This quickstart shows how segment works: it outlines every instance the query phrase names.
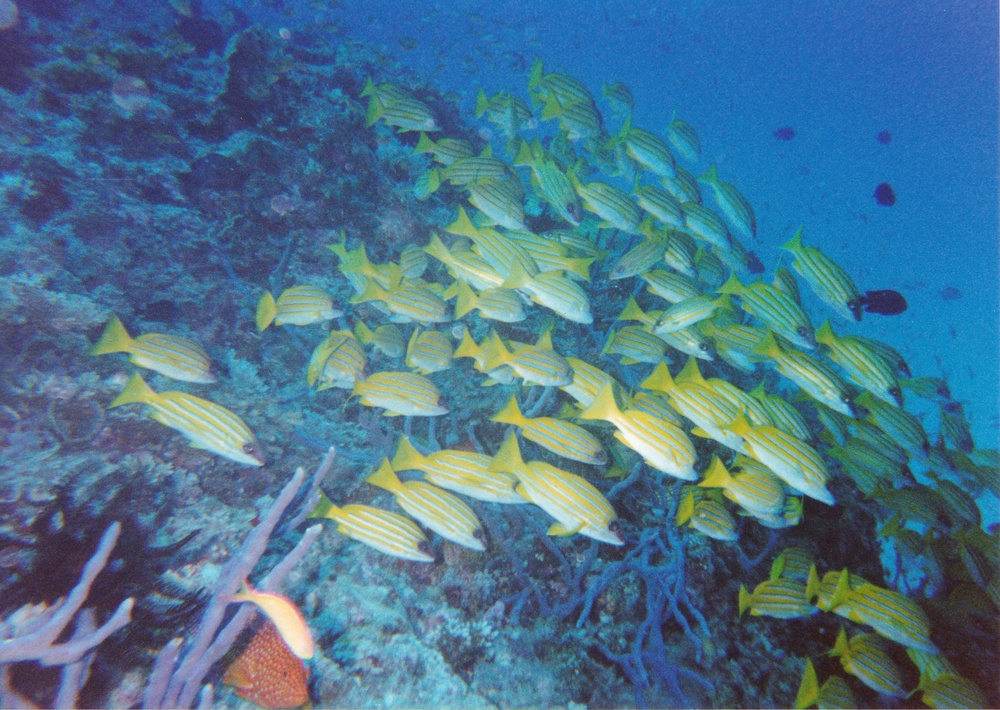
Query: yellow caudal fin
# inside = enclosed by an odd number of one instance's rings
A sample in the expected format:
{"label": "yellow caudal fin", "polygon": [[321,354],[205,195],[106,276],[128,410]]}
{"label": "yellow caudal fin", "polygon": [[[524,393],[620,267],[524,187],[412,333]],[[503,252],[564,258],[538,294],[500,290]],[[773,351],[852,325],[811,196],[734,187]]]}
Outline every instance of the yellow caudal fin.
{"label": "yellow caudal fin", "polygon": [[656,366],[649,376],[640,383],[640,388],[668,393],[674,388],[675,383],[665,362],[661,360]]}
{"label": "yellow caudal fin", "polygon": [[375,336],[373,331],[362,321],[358,318],[354,330],[354,335],[358,342],[366,346],[374,343]]}
{"label": "yellow caudal fin", "polygon": [[372,95],[369,99],[365,117],[365,126],[371,126],[383,115],[384,109],[381,102],[376,95]]}
{"label": "yellow caudal fin", "polygon": [[849,654],[849,647],[845,629],[841,627],[839,632],[833,649],[829,652],[831,656],[844,656],[845,654]]}
{"label": "yellow caudal fin", "polygon": [[328,497],[324,492],[320,491],[320,498],[318,503],[308,515],[307,518],[326,518],[335,519],[335,515],[340,510]]}
{"label": "yellow caudal fin", "polygon": [[806,667],[794,703],[795,710],[803,710],[816,704],[819,700],[820,690],[815,669],[810,659],[806,659]]}
{"label": "yellow caudal fin", "polygon": [[413,150],[413,154],[428,153],[432,153],[436,150],[437,146],[427,135],[424,131],[419,132],[419,138],[417,143]]}
{"label": "yellow caudal fin", "polygon": [[705,385],[706,381],[700,371],[697,359],[692,356],[675,378],[676,383],[681,383]]}
{"label": "yellow caudal fin", "polygon": [[[806,589],[806,598],[811,603],[814,598],[819,595],[821,586],[821,584],[815,564],[812,564],[808,573]],[[772,580],[780,575],[780,570],[777,575],[772,574]]]}
{"label": "yellow caudal fin", "polygon": [[527,419],[520,410],[517,402],[516,395],[512,395],[510,399],[502,409],[489,419],[492,421],[499,423],[509,424],[517,426],[523,426]]}
{"label": "yellow caudal fin", "polygon": [[676,517],[676,525],[681,526],[688,522],[694,513],[694,507],[695,501],[693,488],[685,488],[678,506]]}
{"label": "yellow caudal fin", "polygon": [[486,343],[482,348],[482,352],[484,359],[483,366],[485,370],[490,371],[511,362],[512,357],[510,352],[495,331],[492,331]]}
{"label": "yellow caudal fin", "polygon": [[640,308],[634,297],[630,297],[625,307],[616,320],[631,321],[637,321],[645,323],[649,318]]}
{"label": "yellow caudal fin", "polygon": [[584,281],[589,283],[591,281],[590,268],[596,258],[591,257],[587,258],[567,258],[562,261],[566,271],[575,275]]}
{"label": "yellow caudal fin", "polygon": [[803,250],[802,237],[803,230],[801,226],[790,240],[784,244],[781,245],[780,248],[794,253]]}
{"label": "yellow caudal fin", "polygon": [[750,606],[752,602],[752,596],[745,586],[741,584],[739,590],[738,605],[739,607],[738,618],[741,618],[745,612]]}
{"label": "yellow caudal fin", "polygon": [[427,457],[418,451],[412,444],[408,438],[404,434],[401,438],[390,464],[393,470],[410,470],[419,469],[425,464]]}
{"label": "yellow caudal fin", "polygon": [[814,334],[815,340],[819,343],[827,345],[832,345],[837,339],[837,337],[833,330],[829,319],[827,319],[815,330]]}
{"label": "yellow caudal fin", "polygon": [[455,319],[459,319],[479,306],[479,298],[468,284],[458,279],[455,283],[456,294],[455,315]]}
{"label": "yellow caudal fin", "polygon": [[117,316],[113,316],[107,325],[101,337],[92,347],[88,353],[92,355],[99,355],[120,352],[129,352],[134,342]]}
{"label": "yellow caudal fin", "polygon": [[453,358],[462,358],[466,357],[471,358],[478,362],[485,359],[483,351],[479,344],[476,343],[467,329],[465,329],[459,344],[454,352]]}
{"label": "yellow caudal fin", "polygon": [[607,382],[600,389],[590,406],[580,413],[580,418],[587,420],[603,420],[610,421],[620,414],[620,410],[615,400],[611,382]]}
{"label": "yellow caudal fin", "polygon": [[270,291],[265,291],[258,301],[256,311],[255,320],[258,331],[261,332],[271,325],[277,313],[276,303],[274,298]]}
{"label": "yellow caudal fin", "polygon": [[489,471],[500,472],[507,472],[516,475],[524,468],[524,462],[522,458],[517,440],[516,434],[512,431],[506,438],[500,448],[494,456],[489,467]]}
{"label": "yellow caudal fin", "polygon": [[364,479],[371,484],[394,493],[402,488],[403,485],[390,464],[388,458],[384,458],[378,469]]}
{"label": "yellow caudal fin", "polygon": [[520,289],[530,285],[532,280],[530,276],[520,262],[515,262],[508,276],[501,285],[502,288],[509,289]]}
{"label": "yellow caudal fin", "polygon": [[705,173],[697,179],[698,181],[707,183],[711,185],[718,184],[719,180],[718,178],[716,165],[713,163]]}
{"label": "yellow caudal fin", "polygon": [[534,162],[534,157],[528,142],[522,139],[520,145],[513,162],[513,165],[517,167],[524,166],[531,166]]}
{"label": "yellow caudal fin", "polygon": [[474,116],[477,118],[481,117],[489,108],[489,99],[482,88],[480,87],[477,94],[474,111]]}
{"label": "yellow caudal fin", "polygon": [[714,488],[725,488],[732,483],[732,478],[728,471],[721,461],[717,456],[713,456],[711,463],[704,473],[704,479],[697,484],[701,487]]}
{"label": "yellow caudal fin", "polygon": [[136,373],[131,376],[122,392],[107,406],[110,408],[133,403],[152,404],[158,399],[159,395],[149,387],[139,374]]}
{"label": "yellow caudal fin", "polygon": [[480,237],[480,233],[472,221],[463,207],[459,205],[458,214],[455,220],[444,229],[449,233],[464,236],[474,240]]}
{"label": "yellow caudal fin", "polygon": [[772,330],[768,332],[755,347],[751,350],[751,354],[771,358],[781,357],[782,352],[781,348]]}
{"label": "yellow caudal fin", "polygon": [[452,263],[453,258],[448,248],[440,239],[437,234],[432,232],[430,238],[428,245],[423,249],[427,254],[447,265]]}
{"label": "yellow caudal fin", "polygon": [[724,293],[736,295],[740,295],[745,288],[738,278],[735,273],[731,273],[727,281],[720,286],[716,291],[718,293]]}
{"label": "yellow caudal fin", "polygon": [[382,288],[370,278],[367,278],[365,287],[362,292],[352,297],[349,302],[353,304],[357,304],[377,300],[385,300],[389,294],[386,290]]}

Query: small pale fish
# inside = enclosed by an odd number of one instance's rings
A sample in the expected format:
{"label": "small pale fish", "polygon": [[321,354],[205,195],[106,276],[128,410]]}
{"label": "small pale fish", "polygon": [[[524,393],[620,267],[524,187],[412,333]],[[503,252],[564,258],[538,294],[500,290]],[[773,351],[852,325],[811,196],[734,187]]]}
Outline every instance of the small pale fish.
{"label": "small pale fish", "polygon": [[504,504],[522,504],[528,502],[515,491],[517,480],[511,474],[489,469],[492,459],[489,455],[457,450],[443,450],[424,455],[414,447],[407,437],[402,436],[390,464],[394,470],[420,470],[427,481],[440,487],[475,499]]}
{"label": "small pale fish", "polygon": [[820,686],[811,660],[806,659],[806,667],[793,706],[797,710],[802,710],[814,706],[823,710],[851,710],[858,707],[857,702],[852,691],[844,679],[836,675],[832,675]]}
{"label": "small pale fish", "polygon": [[366,346],[371,345],[386,356],[392,358],[402,357],[405,353],[406,341],[402,333],[395,324],[384,324],[379,326],[373,331],[358,318],[355,326],[354,333],[355,337],[361,344]]}
{"label": "small pale fish", "polygon": [[379,468],[365,479],[369,483],[392,493],[398,505],[411,516],[426,527],[452,542],[477,551],[485,550],[480,522],[472,509],[457,496],[424,481],[401,481],[387,459],[383,459]]}
{"label": "small pale fish", "polygon": [[323,322],[342,315],[342,311],[335,309],[331,297],[322,289],[309,285],[289,287],[281,293],[276,301],[268,290],[258,300],[256,315],[256,324],[259,332],[265,330],[272,322],[276,325],[288,324],[302,326]]}
{"label": "small pale fish", "polygon": [[435,293],[418,282],[404,280],[387,291],[372,280],[369,280],[363,291],[351,299],[351,303],[363,303],[371,301],[379,301],[392,313],[398,322],[409,322],[414,321],[427,324],[448,322],[452,320],[448,313],[447,304]]}
{"label": "small pale fish", "polygon": [[786,267],[778,267],[775,271],[774,279],[773,283],[774,287],[785,293],[801,305],[801,296],[797,281],[792,273]]}
{"label": "small pale fish", "polygon": [[124,352],[129,354],[129,361],[140,367],[150,369],[173,379],[198,383],[214,383],[217,379],[211,370],[211,362],[206,352],[196,343],[186,338],[163,334],[147,334],[132,338],[116,315],[108,322],[101,337],[90,350],[88,354],[95,355]]}
{"label": "small pale fish", "polygon": [[678,229],[685,227],[685,216],[680,204],[670,193],[659,187],[648,185],[642,185],[635,188],[633,193],[639,206],[660,222],[667,227]]}
{"label": "small pale fish", "polygon": [[782,529],[796,526],[801,522],[803,509],[802,496],[787,496],[784,509],[780,515],[769,515],[759,514],[754,516],[755,520],[763,526],[772,529]]}
{"label": "small pale fish", "polygon": [[676,332],[690,327],[714,316],[717,310],[731,308],[731,304],[728,294],[717,297],[703,294],[675,303],[665,310],[657,320],[652,331],[657,335]]}
{"label": "small pale fish", "polygon": [[558,98],[552,97],[543,104],[541,119],[557,118],[561,129],[565,131],[567,138],[571,141],[598,138],[602,132],[603,120],[601,115],[593,101],[583,101],[568,103],[563,103]]}
{"label": "small pale fish", "polygon": [[899,407],[903,405],[902,390],[893,368],[873,350],[861,341],[849,336],[838,336],[833,330],[829,321],[825,321],[815,332],[816,341],[829,349],[830,358],[846,371],[849,379],[890,405]]}
{"label": "small pale fish", "polygon": [[710,340],[703,335],[697,325],[666,333],[657,334],[669,347],[701,360],[711,361],[715,359],[714,349]]}
{"label": "small pale fish", "polygon": [[639,234],[638,229],[642,216],[642,211],[630,195],[613,186],[601,181],[593,181],[583,184],[579,181],[574,173],[570,170],[569,177],[581,199],[584,208],[599,217],[606,225],[630,234]]}
{"label": "small pale fish", "polygon": [[420,374],[425,375],[446,370],[451,366],[453,357],[453,349],[449,337],[438,331],[422,331],[415,329],[412,334],[407,347],[405,364],[412,369]]}
{"label": "small pale fish", "polygon": [[265,462],[263,450],[253,433],[239,417],[227,409],[207,400],[180,392],[155,392],[145,382],[138,373],[132,375],[122,392],[110,403],[109,408],[135,403],[147,405],[152,411],[151,418],[179,432],[188,438],[191,446],[207,450],[240,463],[252,466],[262,466]]}
{"label": "small pale fish", "polygon": [[630,365],[642,362],[653,364],[660,363],[663,359],[666,348],[666,344],[659,338],[642,326],[628,325],[613,331],[609,336],[600,355],[615,354],[622,356],[621,364]]}
{"label": "small pale fish", "polygon": [[582,360],[571,357],[565,357],[573,372],[571,383],[560,387],[560,389],[568,394],[579,404],[583,406],[590,406],[602,386],[606,384],[617,384],[612,376],[600,369]]}
{"label": "small pale fish", "polygon": [[665,363],[661,362],[656,366],[651,374],[640,383],[641,387],[666,394],[672,407],[695,424],[698,429],[695,433],[711,438],[736,451],[744,451],[743,440],[725,427],[739,414],[740,408],[727,398],[721,396],[708,386],[695,382],[675,381]]}
{"label": "small pale fish", "polygon": [[689,172],[681,166],[675,164],[675,174],[673,177],[665,176],[661,177],[661,185],[676,198],[679,203],[690,202],[699,203],[702,201],[701,190],[695,177]]}
{"label": "small pale fish", "polygon": [[697,248],[692,237],[681,230],[667,230],[666,235],[666,249],[663,255],[663,261],[671,268],[691,278],[699,278],[695,259],[697,252]]}
{"label": "small pale fish", "polygon": [[916,691],[922,692],[921,701],[930,708],[941,709],[967,708],[971,709],[988,707],[989,702],[980,688],[972,681],[955,673],[942,675],[930,681],[922,677]]}
{"label": "small pale fish", "polygon": [[482,183],[492,181],[502,181],[514,176],[510,166],[504,161],[491,155],[489,147],[479,155],[459,159],[440,171],[441,178],[453,185],[466,185]]}
{"label": "small pale fish", "polygon": [[307,370],[307,384],[311,387],[315,386],[318,392],[333,387],[344,389],[352,389],[356,381],[363,379],[367,360],[362,345],[349,330],[330,331],[332,332],[313,351]]}
{"label": "small pale fish", "polygon": [[509,366],[525,383],[546,386],[565,386],[572,382],[572,370],[565,358],[549,348],[533,346],[524,346],[512,353],[494,331],[484,349],[485,359],[484,367],[489,372],[504,365]]}
{"label": "small pale fish", "polygon": [[602,89],[602,96],[611,107],[613,112],[621,116],[625,116],[630,114],[634,105],[634,100],[631,92],[625,83],[621,82],[605,83]]}
{"label": "small pale fish", "polygon": [[438,416],[450,412],[436,386],[426,376],[410,372],[379,372],[371,375],[364,380],[356,382],[352,390],[352,396],[359,396],[362,404],[366,406],[385,408],[387,416]]}
{"label": "small pale fish", "polygon": [[675,162],[667,141],[656,134],[644,129],[632,125],[631,116],[627,116],[617,139],[624,144],[627,155],[633,159],[645,169],[659,176],[670,177],[675,176]]}
{"label": "small pale fish", "polygon": [[735,520],[732,515],[720,501],[707,495],[695,488],[688,488],[683,495],[678,508],[676,522],[678,526],[687,524],[705,536],[722,541],[736,541],[738,537]]}
{"label": "small pale fish", "polygon": [[864,419],[875,425],[890,437],[906,451],[919,456],[925,456],[930,450],[929,440],[918,418],[913,414],[899,407],[888,404],[868,392],[864,392],[856,398],[856,402],[866,413]]}
{"label": "small pale fish", "polygon": [[785,432],[803,441],[809,441],[814,438],[805,418],[794,406],[785,399],[779,396],[768,394],[764,388],[764,381],[748,394],[760,402],[771,424]]}
{"label": "small pale fish", "polygon": [[861,321],[863,310],[862,298],[853,280],[848,273],[816,247],[805,247],[802,242],[802,228],[800,227],[793,237],[780,248],[792,253],[795,258],[791,265],[810,285],[817,296],[845,319],[857,321]]}
{"label": "small pale fish", "polygon": [[683,417],[673,408],[669,401],[669,397],[661,392],[638,390],[628,401],[626,411],[632,409],[642,411],[655,417],[666,420],[679,427],[684,427]]}
{"label": "small pale fish", "polygon": [[504,180],[496,180],[469,184],[467,188],[469,193],[469,202],[475,207],[493,223],[509,229],[526,229],[524,201],[519,181],[516,177]]}
{"label": "small pale fish", "polygon": [[408,244],[401,250],[399,264],[403,277],[410,279],[416,279],[422,276],[426,270],[428,263],[427,255],[425,251],[414,244]]}
{"label": "small pale fish", "polygon": [[807,581],[809,577],[810,569],[814,562],[813,556],[805,548],[795,546],[784,549],[773,561],[770,572],[770,579],[775,579],[783,577]]}
{"label": "small pale fish", "polygon": [[590,432],[576,424],[550,417],[526,417],[521,411],[517,402],[516,395],[512,395],[506,406],[492,417],[491,421],[517,426],[525,438],[560,456],[584,463],[600,466],[607,464],[608,457],[600,442]]}
{"label": "small pale fish", "polygon": [[868,346],[876,352],[893,367],[894,367],[899,375],[906,378],[912,377],[911,371],[905,359],[899,352],[884,342],[871,338],[859,335],[851,336]]}
{"label": "small pale fish", "polygon": [[739,592],[739,613],[741,617],[748,609],[752,616],[766,616],[783,619],[802,618],[816,613],[820,611],[808,601],[806,594],[806,585],[804,581],[792,578],[781,577],[781,578],[765,580],[756,586],[752,593],[747,591],[746,587],[741,584]]}
{"label": "small pale fish", "polygon": [[520,150],[514,161],[514,166],[525,165],[531,168],[531,183],[536,193],[552,207],[558,215],[575,227],[582,222],[582,205],[572,183],[567,175],[554,160],[548,158],[542,150],[539,154],[533,153],[527,142],[522,141]]}
{"label": "small pale fish", "polygon": [[429,541],[416,523],[402,515],[370,506],[354,504],[341,507],[334,505],[326,495],[321,492],[321,500],[308,516],[329,518],[337,523],[337,531],[341,534],[391,556],[421,562],[433,562],[434,558],[429,552],[430,548]]}
{"label": "small pale fish", "polygon": [[814,330],[809,318],[801,306],[785,293],[767,284],[758,281],[745,285],[741,283],[736,275],[732,274],[727,282],[716,290],[720,293],[727,293],[738,297],[742,309],[797,346],[809,349],[815,348]]}
{"label": "small pale fish", "polygon": [[667,245],[661,238],[646,238],[627,252],[613,265],[608,275],[608,280],[617,280],[643,274],[651,269],[662,260]]}
{"label": "small pale fish", "polygon": [[715,201],[719,208],[725,216],[730,226],[742,237],[756,239],[756,218],[750,203],[732,184],[719,179],[715,164],[712,164],[707,172],[700,177],[698,181],[708,185],[712,190]]}
{"label": "small pale fish", "polygon": [[810,446],[772,426],[751,426],[742,413],[727,427],[744,440],[747,454],[764,465],[793,489],[823,503],[833,505],[835,500],[826,487],[829,474],[821,456]]}
{"label": "small pale fish", "polygon": [[473,156],[474,152],[471,144],[467,140],[443,137],[435,142],[425,134],[421,132],[418,142],[413,150],[414,154],[430,153],[435,161],[445,166],[450,165],[459,159]]}
{"label": "small pale fish", "polygon": [[865,685],[881,694],[899,698],[906,697],[908,693],[902,686],[903,678],[899,668],[869,634],[859,634],[849,640],[843,628],[840,629],[834,648],[829,652],[832,656],[839,657],[844,670],[857,678]]}
{"label": "small pale fish", "polygon": [[490,288],[477,295],[468,284],[462,281],[456,281],[456,295],[455,318],[458,319],[477,309],[482,317],[501,322],[511,323],[523,321],[526,317],[521,299],[514,292],[503,289]]}
{"label": "small pale fish", "polygon": [[533,100],[538,102],[551,95],[556,97],[562,103],[593,102],[593,99],[585,84],[578,79],[565,73],[557,72],[544,73],[543,66],[541,59],[536,59],[530,71],[528,83],[528,88]]}
{"label": "small pale fish", "polygon": [[684,229],[697,239],[722,253],[727,252],[731,249],[732,241],[727,227],[724,221],[709,208],[697,203],[686,202],[681,205],[685,220]]}
{"label": "small pale fish", "polygon": [[502,288],[522,290],[532,301],[549,309],[566,320],[587,325],[594,323],[587,294],[578,284],[556,272],[546,272],[531,276],[518,263],[503,284]]}
{"label": "small pale fish", "polygon": [[366,94],[367,88],[362,92],[362,96],[370,96],[366,114],[366,125],[370,126],[381,119],[391,126],[398,128],[400,132],[413,131],[434,132],[440,130],[431,111],[427,105],[404,90],[386,89],[388,85],[383,84]]}
{"label": "small pale fish", "polygon": [[368,258],[364,242],[356,249],[352,251],[346,249],[346,234],[341,230],[339,243],[328,244],[327,248],[339,258],[338,270],[350,281],[356,292],[360,293],[365,287],[369,278],[385,289],[389,289],[399,282],[402,276],[399,266],[393,263],[383,264],[373,264]]}
{"label": "small pale fish", "polygon": [[399,100],[415,98],[410,91],[402,87],[389,83],[385,83],[377,85],[369,78],[366,83],[361,93],[361,97],[373,97],[384,103],[389,103]]}
{"label": "small pale fish", "polygon": [[702,294],[701,289],[695,280],[682,274],[660,269],[643,272],[641,276],[647,285],[647,291],[662,298],[670,303],[676,303]]}
{"label": "small pale fish", "polygon": [[312,636],[305,619],[298,607],[289,598],[277,593],[260,591],[253,588],[244,579],[240,591],[226,600],[230,602],[250,602],[257,606],[274,625],[282,639],[291,651],[299,658],[308,660],[313,657],[315,648]]}
{"label": "small pale fish", "polygon": [[683,480],[696,481],[698,476],[693,467],[696,457],[693,445],[683,430],[669,421],[657,418],[637,409],[621,410],[616,401],[611,384],[607,383],[600,390],[591,404],[579,415],[582,419],[610,421],[617,428],[616,438],[640,454],[652,468]]}
{"label": "small pale fish", "polygon": [[690,163],[694,163],[698,161],[701,151],[700,140],[694,128],[684,120],[676,118],[668,125],[668,138],[674,149]]}
{"label": "small pale fish", "polygon": [[477,93],[474,115],[479,118],[485,115],[488,120],[498,126],[508,139],[513,139],[519,131],[526,127],[533,121],[531,109],[522,99],[506,92],[499,92],[489,98],[481,88]]}
{"label": "small pale fish", "polygon": [[570,250],[571,255],[587,258],[603,258],[608,252],[598,249],[592,237],[577,231],[561,229],[554,229],[545,233],[547,237],[564,245]]}
{"label": "small pale fish", "polygon": [[541,461],[523,462],[515,434],[511,434],[506,439],[491,463],[491,469],[510,472],[518,479],[517,493],[540,508],[558,521],[547,530],[549,535],[566,536],[581,534],[599,541],[618,546],[625,544],[615,511],[603,494],[583,477],[567,472]]}
{"label": "small pale fish", "polygon": [[[725,496],[753,515],[779,515],[784,511],[786,491],[783,481],[768,470],[750,471],[731,475],[716,455],[705,472],[703,480],[697,484],[702,487],[722,489]],[[803,595],[805,590],[803,583]]]}
{"label": "small pale fish", "polygon": [[[727,267],[713,249],[699,246],[694,257],[695,269],[698,281],[704,284],[710,289],[715,289],[725,281],[727,273],[740,267],[731,266]],[[725,255],[731,255],[731,250],[727,252],[719,252]]]}
{"label": "small pale fish", "polygon": [[784,348],[778,344],[773,332],[769,332],[754,349],[754,353],[768,358],[774,363],[780,373],[798,386],[804,392],[818,401],[846,416],[854,416],[854,404],[846,384],[832,368],[821,361],[794,348]]}

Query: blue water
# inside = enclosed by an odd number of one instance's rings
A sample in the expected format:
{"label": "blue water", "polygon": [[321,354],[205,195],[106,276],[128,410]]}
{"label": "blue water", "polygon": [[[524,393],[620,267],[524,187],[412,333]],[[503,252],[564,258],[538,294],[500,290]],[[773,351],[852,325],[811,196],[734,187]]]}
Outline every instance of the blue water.
{"label": "blue water", "polygon": [[[476,93],[508,91],[527,100],[527,73],[535,58],[586,83],[613,133],[622,125],[600,97],[603,84],[624,80],[635,98],[634,124],[663,135],[675,115],[695,127],[703,145],[695,176],[714,164],[754,205],[765,280],[790,259],[779,247],[797,230],[852,274],[861,290],[896,289],[910,304],[901,316],[866,315],[860,325],[832,318],[835,329],[883,340],[902,352],[916,376],[943,377],[964,409],[978,450],[996,450],[1000,436],[999,14],[996,2],[806,2],[392,1],[234,4],[205,0],[200,15],[221,28],[221,43],[198,57],[177,31],[183,0],[164,3],[23,0],[17,25],[0,31],[0,62],[24,62],[24,71],[0,71],[0,338],[0,560],[0,597],[26,602],[65,594],[104,527],[113,517],[143,528],[123,558],[159,559],[148,550],[199,533],[127,590],[158,588],[163,569],[187,591],[206,588],[297,466],[310,470],[331,442],[341,451],[323,488],[333,500],[400,509],[363,479],[406,431],[426,450],[440,444],[497,451],[503,431],[487,420],[513,392],[548,416],[569,398],[508,387],[484,389],[467,359],[433,376],[454,417],[390,419],[349,399],[347,390],[308,391],[302,374],[328,324],[255,331],[252,311],[262,288],[321,283],[345,310],[334,328],[385,320],[372,307],[347,305],[352,292],[326,248],[341,230],[387,260],[409,242],[421,246],[455,216],[450,200],[415,203],[410,179],[424,165],[389,128],[363,126],[362,71],[296,62],[294,57],[351,50],[376,76],[452,102],[469,135],[488,141],[497,129],[472,117]],[[750,518],[741,518],[739,544],[710,539],[663,517],[676,509],[679,488],[646,475],[622,485],[570,463],[610,497],[629,534],[623,547],[544,535],[552,521],[531,506],[473,505],[486,525],[487,551],[480,555],[432,536],[437,565],[401,562],[326,529],[282,589],[303,610],[318,643],[309,689],[318,707],[643,705],[782,706],[792,702],[806,656],[821,664],[821,680],[841,669],[825,655],[843,619],[827,613],[800,620],[736,617],[737,589],[761,583],[776,552],[790,544],[807,546],[825,572],[843,568],[909,593],[933,610],[934,638],[965,675],[995,683],[997,672],[974,661],[995,658],[996,609],[933,516],[910,530],[936,530],[939,554],[906,555],[874,535],[889,513],[840,479],[836,508],[807,501],[804,523],[772,537]],[[268,466],[249,469],[195,448],[137,408],[107,408],[134,368],[121,356],[85,355],[112,312],[134,333],[171,332],[204,344],[220,376],[212,386],[192,386],[149,375],[157,391],[176,389],[211,398],[245,418],[268,454]],[[195,624],[152,614],[141,636],[119,635],[99,653],[81,704],[135,706],[157,649]],[[237,27],[256,27],[265,39],[248,50],[247,83],[267,99],[228,107],[226,43]],[[24,662],[13,669],[13,687],[43,704],[55,701],[55,674]],[[111,83],[127,73],[148,81],[152,102],[130,114],[111,102]],[[556,349],[577,355],[605,334],[563,328]],[[254,581],[301,537],[279,526]],[[984,538],[1000,520],[996,496],[976,485]],[[937,408],[908,393],[907,404],[938,443]],[[210,672],[218,707],[251,707],[222,684],[222,665]],[[918,702],[877,696],[851,680],[862,703],[898,708]],[[816,325],[832,314],[800,280],[804,303]],[[896,192],[895,205],[879,206],[872,193],[884,181]],[[402,362],[370,355],[369,372],[404,369]],[[112,609],[126,593],[126,580],[101,591]],[[996,578],[996,555],[982,553],[985,578]],[[500,326],[504,336],[533,340],[537,332]],[[634,280],[606,293],[623,301]],[[567,463],[529,444],[530,456]],[[917,671],[906,664],[906,688],[916,687]],[[630,644],[645,633],[641,654]],[[99,503],[119,493],[108,512]]]}

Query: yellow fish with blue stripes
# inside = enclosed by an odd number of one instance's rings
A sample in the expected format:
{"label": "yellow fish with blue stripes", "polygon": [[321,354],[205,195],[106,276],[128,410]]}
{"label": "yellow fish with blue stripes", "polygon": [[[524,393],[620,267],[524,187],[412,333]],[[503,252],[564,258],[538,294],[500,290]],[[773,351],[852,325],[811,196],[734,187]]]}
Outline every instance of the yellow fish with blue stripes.
{"label": "yellow fish with blue stripes", "polygon": [[385,408],[385,416],[436,416],[447,414],[449,410],[441,396],[440,391],[427,377],[414,372],[379,372],[371,375],[364,380],[357,381],[352,389],[352,396],[359,396],[362,404],[366,406]]}
{"label": "yellow fish with blue stripes", "polygon": [[182,337],[163,334],[146,334],[132,338],[116,315],[108,323],[101,337],[90,350],[88,354],[95,355],[124,352],[129,354],[129,361],[140,367],[150,369],[173,379],[198,383],[214,383],[217,379],[211,370],[211,363],[207,354],[197,343]]}
{"label": "yellow fish with blue stripes", "polygon": [[152,411],[151,418],[181,433],[188,438],[191,446],[207,450],[240,463],[252,466],[262,466],[265,462],[263,449],[250,429],[238,416],[224,407],[204,399],[180,392],[170,392],[156,393],[137,372],[130,379],[123,390],[110,404],[109,408],[135,403],[147,405]]}
{"label": "yellow fish with blue stripes", "polygon": [[391,556],[419,562],[433,562],[434,558],[430,553],[429,541],[416,523],[402,515],[370,506],[357,504],[346,505],[341,507],[335,505],[322,491],[320,501],[308,516],[313,518],[320,517],[328,518],[337,523],[337,531],[341,534]]}
{"label": "yellow fish with blue stripes", "polygon": [[509,473],[491,470],[492,457],[480,453],[457,450],[440,450],[426,455],[417,450],[407,437],[402,436],[390,464],[394,470],[418,470],[424,473],[424,479],[440,487],[475,499],[504,504],[522,504],[528,502],[515,491],[517,480]]}
{"label": "yellow fish with blue stripes", "polygon": [[492,417],[491,421],[518,426],[525,438],[558,455],[584,463],[601,466],[607,463],[607,454],[598,440],[590,432],[573,423],[549,417],[526,417],[521,411],[518,405],[516,395],[512,395],[506,406]]}
{"label": "yellow fish with blue stripes", "polygon": [[332,300],[328,294],[320,288],[308,284],[285,289],[275,301],[270,291],[265,291],[258,302],[256,314],[256,324],[259,331],[263,331],[273,323],[277,325],[287,324],[301,326],[327,321],[342,315],[342,311],[334,308]]}

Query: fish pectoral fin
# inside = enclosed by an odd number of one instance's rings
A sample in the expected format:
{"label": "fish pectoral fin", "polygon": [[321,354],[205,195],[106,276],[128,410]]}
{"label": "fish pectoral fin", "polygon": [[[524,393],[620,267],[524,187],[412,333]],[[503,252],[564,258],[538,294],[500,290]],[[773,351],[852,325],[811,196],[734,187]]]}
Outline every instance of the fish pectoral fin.
{"label": "fish pectoral fin", "polygon": [[550,526],[546,534],[553,536],[567,537],[579,533],[583,526],[582,523],[572,528],[566,526],[566,525],[557,522]]}

